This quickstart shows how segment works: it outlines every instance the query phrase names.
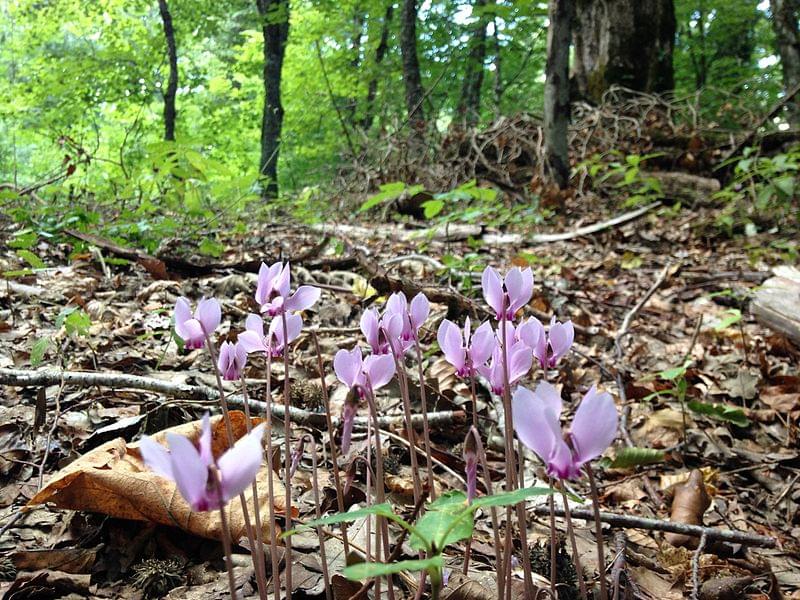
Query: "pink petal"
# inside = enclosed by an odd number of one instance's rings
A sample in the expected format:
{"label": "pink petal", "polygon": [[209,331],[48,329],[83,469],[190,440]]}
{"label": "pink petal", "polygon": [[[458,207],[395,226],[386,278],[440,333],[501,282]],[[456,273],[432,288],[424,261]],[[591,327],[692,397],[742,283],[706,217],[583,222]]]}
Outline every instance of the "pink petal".
{"label": "pink petal", "polygon": [[455,324],[445,318],[440,325],[437,334],[437,340],[446,360],[458,370],[465,366],[465,351],[462,344],[461,332]]}
{"label": "pink petal", "polygon": [[517,337],[535,352],[538,348],[546,346],[546,335],[544,327],[540,321],[535,317],[531,317],[521,324],[517,330]]}
{"label": "pink petal", "polygon": [[302,311],[308,309],[316,303],[320,296],[321,292],[320,288],[312,286],[305,285],[299,287],[285,303],[285,310],[290,311]]}
{"label": "pink petal", "polygon": [[574,328],[572,322],[567,320],[564,324],[558,323],[551,325],[549,333],[549,341],[553,355],[550,361],[555,362],[560,358],[567,354],[574,340]]}
{"label": "pink petal", "polygon": [[395,373],[395,363],[394,358],[390,355],[371,355],[364,360],[364,371],[368,376],[373,390],[377,390],[385,385],[391,380]]}
{"label": "pink petal", "polygon": [[556,420],[560,419],[562,411],[562,399],[560,393],[556,387],[545,381],[541,381],[537,386],[535,390],[534,395],[538,403],[552,411],[555,416]]}
{"label": "pink petal", "polygon": [[212,431],[210,423],[210,417],[208,412],[206,412],[203,417],[201,423],[201,434],[198,441],[199,449],[199,455],[201,460],[207,467],[212,465],[214,461],[212,451]]}
{"label": "pink petal", "polygon": [[363,361],[360,347],[357,346],[351,351],[340,349],[334,357],[334,370],[340,382],[349,387],[353,387],[359,380]]}
{"label": "pink petal", "polygon": [[581,465],[601,455],[610,445],[617,435],[618,413],[612,396],[606,392],[598,393],[593,385],[584,397],[575,414],[571,428],[571,434],[576,460]]}
{"label": "pink petal", "polygon": [[263,423],[256,427],[248,434],[236,442],[234,446],[223,454],[218,461],[222,485],[222,499],[224,503],[238,495],[252,483],[262,464],[263,451],[261,442],[267,425]]}
{"label": "pink petal", "polygon": [[174,318],[177,332],[178,326],[181,325],[188,320],[192,318],[191,307],[188,299],[184,297],[181,297],[177,299],[174,311]]}
{"label": "pink petal", "polygon": [[194,319],[189,319],[181,324],[180,330],[176,322],[176,332],[181,339],[183,339],[186,346],[188,349],[201,348],[205,341],[205,337],[202,326],[198,320]]}
{"label": "pink petal", "polygon": [[167,439],[170,449],[173,471],[178,489],[186,501],[195,509],[200,506],[206,496],[206,485],[208,478],[208,469],[192,442],[186,437],[175,434],[167,434]]}
{"label": "pink petal", "polygon": [[378,313],[374,308],[370,308],[363,313],[360,320],[360,328],[367,342],[371,347],[373,352],[378,352],[380,347],[379,336],[379,324]]}
{"label": "pink petal", "polygon": [[404,315],[407,311],[407,300],[405,295],[402,291],[391,294],[386,303],[385,313],[388,313],[400,315]]}
{"label": "pink petal", "polygon": [[512,419],[514,428],[520,441],[538,455],[543,462],[548,460],[555,446],[556,438],[553,433],[553,423],[548,423],[548,420],[555,420],[555,428],[559,430],[560,437],[560,427],[552,411],[545,411],[545,407],[534,394],[527,388],[520,386],[515,391],[512,397]]}
{"label": "pink petal", "polygon": [[289,294],[291,285],[291,281],[290,264],[287,262],[280,272],[280,273],[276,278],[273,285],[273,290],[277,292],[282,298],[287,298]]}
{"label": "pink petal", "polygon": [[271,282],[272,278],[270,274],[271,268],[262,262],[259,269],[257,284],[257,288],[255,294],[255,300],[260,305],[266,304],[269,299],[268,297],[271,287]]}
{"label": "pink petal", "polygon": [[532,365],[533,356],[531,350],[524,343],[518,342],[511,348],[511,354],[508,367],[508,371],[509,385],[513,385],[527,375]]}
{"label": "pink petal", "polygon": [[216,329],[219,325],[221,320],[221,308],[218,301],[214,298],[204,299],[200,299],[196,312],[196,318],[201,324],[205,334],[210,336]]}
{"label": "pink petal", "polygon": [[245,326],[246,330],[254,332],[263,338],[264,332],[264,326],[263,319],[259,315],[250,313],[247,318],[246,317]]}
{"label": "pink petal", "polygon": [[497,343],[494,333],[489,322],[483,322],[476,330],[472,336],[470,350],[470,358],[474,366],[485,363],[491,355]]}
{"label": "pink petal", "polygon": [[482,277],[482,288],[484,297],[488,305],[495,310],[498,319],[502,317],[503,301],[504,297],[503,288],[503,283],[498,273],[492,267],[487,266],[483,272]]}
{"label": "pink petal", "polygon": [[262,335],[250,330],[238,334],[237,339],[241,347],[248,353],[257,352],[268,352],[269,350],[266,346]]}
{"label": "pink petal", "polygon": [[139,447],[142,458],[146,466],[154,472],[168,479],[174,480],[174,476],[172,466],[170,454],[165,447],[158,443],[148,436],[143,436],[140,441]]}
{"label": "pink petal", "polygon": [[428,317],[430,312],[430,304],[428,299],[425,294],[420,292],[412,300],[410,304],[410,317],[411,323],[415,330],[418,330]]}

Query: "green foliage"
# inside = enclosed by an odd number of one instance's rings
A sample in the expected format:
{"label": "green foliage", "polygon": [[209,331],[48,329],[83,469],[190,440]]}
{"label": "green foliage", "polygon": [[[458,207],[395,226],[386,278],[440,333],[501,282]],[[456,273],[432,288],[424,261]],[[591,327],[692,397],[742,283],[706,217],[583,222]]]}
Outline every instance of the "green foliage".
{"label": "green foliage", "polygon": [[64,327],[67,335],[71,335],[88,336],[91,324],[91,320],[88,314],[81,308],[74,306],[68,306],[61,310],[55,321],[56,328]]}
{"label": "green foliage", "polygon": [[723,421],[731,423],[739,427],[747,427],[750,423],[741,408],[735,407],[721,403],[710,403],[693,400],[688,402],[688,407],[694,412]]}
{"label": "green foliage", "polygon": [[30,360],[31,367],[36,367],[41,364],[47,351],[50,346],[50,338],[39,338],[34,343],[31,349]]}
{"label": "green foliage", "polygon": [[756,148],[746,148],[740,157],[736,157],[723,166],[734,165],[734,176],[730,184],[716,194],[716,198],[726,204],[716,220],[719,228],[731,235],[736,232],[743,231],[748,234],[754,234],[761,228],[768,228],[785,222],[796,223],[796,219],[792,219],[800,209],[797,182],[800,165],[800,146],[796,146],[787,152],[770,157],[760,156]]}
{"label": "green foliage", "polygon": [[601,461],[605,468],[624,469],[630,469],[634,467],[652,464],[664,461],[665,455],[663,451],[650,448],[634,447],[625,447],[617,451],[613,460],[605,459]]}
{"label": "green foliage", "polygon": [[[640,156],[636,154],[623,155],[616,150],[612,150],[606,155],[596,154],[575,166],[575,172],[584,171],[592,178],[597,186],[601,186],[607,182],[612,184],[613,189],[621,191],[627,195],[626,200],[621,204],[626,207],[642,205],[650,203],[663,197],[663,193],[660,182],[656,178],[642,174],[642,169],[647,160],[660,156],[663,153],[652,153]],[[608,162],[608,156],[617,158]]]}

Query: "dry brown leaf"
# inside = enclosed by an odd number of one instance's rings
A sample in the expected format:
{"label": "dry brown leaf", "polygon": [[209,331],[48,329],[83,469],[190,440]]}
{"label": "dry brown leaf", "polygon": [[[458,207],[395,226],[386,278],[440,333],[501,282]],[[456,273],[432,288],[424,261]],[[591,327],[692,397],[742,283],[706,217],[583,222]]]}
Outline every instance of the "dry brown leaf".
{"label": "dry brown leaf", "polygon": [[[86,454],[55,474],[44,488],[29,501],[28,506],[49,503],[59,508],[102,513],[113,517],[151,522],[178,527],[193,534],[218,540],[222,532],[219,511],[194,512],[180,494],[174,482],[158,475],[146,468],[140,456],[137,443],[126,445],[124,438],[117,438],[106,443]],[[272,474],[276,512],[283,513],[285,493],[283,484],[264,463],[256,478],[259,491],[258,497],[261,515],[268,515],[267,492],[267,477]],[[230,522],[232,537],[237,540],[245,536],[246,532],[241,502],[236,498],[227,506],[226,515]],[[212,451],[217,457],[227,449],[227,437],[221,417],[214,417],[212,421]],[[168,433],[175,433],[196,440],[199,436],[201,421],[195,421],[162,431],[152,437],[162,444]],[[241,438],[246,432],[245,415],[238,411],[230,412],[235,439]],[[249,514],[254,515],[253,491],[249,487],[245,493]],[[262,519],[265,538],[269,532],[268,519]]]}
{"label": "dry brown leaf", "polygon": [[[671,509],[670,521],[683,524],[698,525],[703,525],[703,516],[711,503],[711,499],[706,489],[703,478],[703,474],[698,468],[691,472],[687,481],[676,487]],[[674,546],[696,547],[698,538],[688,535],[666,532],[665,539]]]}

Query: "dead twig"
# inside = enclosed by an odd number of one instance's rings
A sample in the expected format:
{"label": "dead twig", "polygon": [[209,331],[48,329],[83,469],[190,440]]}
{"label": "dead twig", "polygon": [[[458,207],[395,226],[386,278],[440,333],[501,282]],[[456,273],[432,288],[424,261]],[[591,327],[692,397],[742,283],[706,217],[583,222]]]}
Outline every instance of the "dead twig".
{"label": "dead twig", "polygon": [[590,225],[585,226],[571,231],[553,234],[536,234],[527,238],[526,241],[533,244],[546,243],[569,240],[599,232],[609,228],[629,222],[642,216],[662,205],[661,201],[657,201],[637,209],[617,216],[611,219]]}
{"label": "dead twig", "polygon": [[[698,537],[703,536],[709,541],[719,541],[756,547],[771,548],[776,547],[778,541],[772,537],[733,530],[726,530],[722,529],[628,515],[623,515],[601,511],[600,516],[601,521],[615,527],[629,528],[656,531],[670,532]],[[590,521],[594,519],[594,514],[591,509],[579,508],[573,508],[569,510],[573,518]],[[549,516],[549,509],[547,505],[533,507],[534,514],[541,516]],[[564,516],[563,508],[555,507],[555,514],[560,517]]]}
{"label": "dead twig", "polygon": [[[207,386],[176,383],[155,378],[118,373],[63,371],[59,369],[46,369],[34,371],[2,368],[0,372],[0,384],[21,387],[31,387],[61,384],[62,377],[65,385],[75,385],[81,387],[92,387],[97,386],[141,390],[202,402],[219,402],[219,391]],[[326,414],[291,407],[290,412],[291,419],[298,424],[328,430]],[[427,418],[430,425],[450,426],[467,422],[465,411],[437,411],[428,413]],[[383,415],[377,420],[382,428],[389,428],[404,423],[404,417],[400,415]],[[227,400],[230,406],[240,408],[244,406],[244,398],[240,395],[230,395]],[[272,404],[271,409],[272,415],[280,419],[285,418],[286,406]],[[267,407],[267,403],[249,398],[248,402],[249,408],[263,412]],[[367,421],[366,417],[356,417],[354,426],[360,429],[366,428]],[[414,426],[421,427],[423,418],[422,414],[414,414],[411,419]],[[332,422],[334,427],[338,426],[340,419],[333,417]]]}

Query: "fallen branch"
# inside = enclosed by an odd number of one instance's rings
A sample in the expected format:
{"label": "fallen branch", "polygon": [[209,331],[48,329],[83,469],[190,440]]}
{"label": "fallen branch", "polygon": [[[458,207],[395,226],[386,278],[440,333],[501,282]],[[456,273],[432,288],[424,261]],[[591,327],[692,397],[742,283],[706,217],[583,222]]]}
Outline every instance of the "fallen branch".
{"label": "fallen branch", "polygon": [[[616,527],[668,532],[700,537],[705,536],[707,541],[718,541],[757,547],[770,548],[776,547],[778,541],[772,537],[733,530],[727,530],[716,528],[627,515],[623,515],[600,511],[600,521]],[[570,508],[571,517],[588,521],[594,521],[594,510],[585,508]],[[533,507],[533,512],[539,516],[549,516],[549,509],[547,505]],[[560,517],[564,516],[563,508],[555,507],[555,514]]]}
{"label": "fallen branch", "polygon": [[[82,387],[92,387],[97,386],[141,390],[201,402],[216,402],[219,398],[219,391],[208,386],[176,383],[155,378],[119,373],[64,371],[56,369],[46,369],[33,371],[3,368],[0,371],[0,384],[21,387],[47,386],[64,384]],[[297,424],[310,426],[320,429],[328,429],[325,414],[292,407],[290,413],[292,421]],[[449,425],[466,422],[466,413],[462,411],[439,411],[426,414],[429,425]],[[404,423],[404,415],[382,415],[378,420],[381,427],[393,427]],[[239,394],[232,394],[227,397],[228,404],[233,407],[243,408],[245,399]],[[247,402],[250,409],[264,413],[267,403],[249,398]],[[271,412],[276,418],[283,419],[286,411],[284,405],[277,405],[273,403]],[[415,427],[422,427],[423,414],[414,414],[411,421]],[[356,417],[355,427],[366,429],[368,419],[364,417]],[[334,427],[338,427],[340,419],[334,416],[332,420]]]}
{"label": "fallen branch", "polygon": [[661,205],[661,201],[657,201],[637,209],[617,216],[609,220],[578,228],[572,231],[552,234],[536,234],[525,239],[525,241],[535,244],[538,243],[546,243],[569,240],[599,232],[612,227],[623,224],[641,217],[655,208]]}

